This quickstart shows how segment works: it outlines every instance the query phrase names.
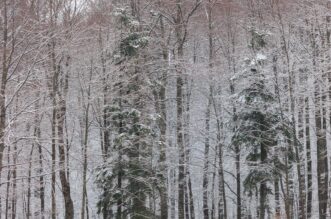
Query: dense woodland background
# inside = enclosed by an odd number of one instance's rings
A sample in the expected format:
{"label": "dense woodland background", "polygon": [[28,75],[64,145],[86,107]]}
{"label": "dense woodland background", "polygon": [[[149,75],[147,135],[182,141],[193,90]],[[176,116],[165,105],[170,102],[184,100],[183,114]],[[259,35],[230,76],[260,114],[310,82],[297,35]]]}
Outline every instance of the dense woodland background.
{"label": "dense woodland background", "polygon": [[35,218],[48,219],[100,218],[109,219],[256,219],[297,219],[316,218],[325,219],[331,217],[331,123],[331,1],[327,0],[0,0],[0,21],[0,218],[21,219]]}

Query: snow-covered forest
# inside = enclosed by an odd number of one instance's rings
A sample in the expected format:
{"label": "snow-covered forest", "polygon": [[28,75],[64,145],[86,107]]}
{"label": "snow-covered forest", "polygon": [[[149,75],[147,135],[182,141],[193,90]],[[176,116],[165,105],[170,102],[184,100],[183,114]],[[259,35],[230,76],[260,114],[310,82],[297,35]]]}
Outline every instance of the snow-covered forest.
{"label": "snow-covered forest", "polygon": [[318,219],[331,218],[331,105],[331,0],[0,0],[0,219]]}

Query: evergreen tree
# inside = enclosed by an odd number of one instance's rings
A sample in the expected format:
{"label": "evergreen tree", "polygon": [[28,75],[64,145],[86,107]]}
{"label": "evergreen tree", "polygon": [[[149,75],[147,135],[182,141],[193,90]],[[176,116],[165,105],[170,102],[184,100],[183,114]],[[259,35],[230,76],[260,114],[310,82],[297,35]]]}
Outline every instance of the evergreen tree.
{"label": "evergreen tree", "polygon": [[246,160],[249,170],[247,175],[243,182],[245,190],[249,195],[258,194],[259,202],[258,214],[260,219],[264,219],[267,211],[269,210],[268,204],[268,196],[272,191],[271,186],[273,181],[279,178],[285,167],[278,156],[286,141],[290,137],[288,122],[284,122],[278,108],[274,94],[268,88],[264,73],[265,69],[266,56],[262,54],[262,50],[266,46],[265,35],[252,30],[251,48],[256,54],[254,58],[245,60],[247,69],[244,72],[246,86],[238,95],[238,109],[236,130],[232,140],[232,145],[240,145],[247,152]]}
{"label": "evergreen tree", "polygon": [[[148,109],[146,105],[146,84],[147,80],[145,71],[144,73],[141,68],[146,60],[142,51],[148,42],[138,20],[134,15],[135,13],[125,8],[118,8],[115,14],[118,18],[122,34],[118,49],[114,53],[114,64],[119,67],[118,78],[116,83],[113,88],[115,97],[108,109],[111,118],[110,125],[114,134],[113,141],[113,150],[105,163],[97,169],[97,178],[96,182],[103,192],[99,198],[98,206],[99,212],[103,214],[106,218],[115,218],[120,219],[129,217],[135,219],[149,218],[151,215],[151,210],[146,207],[146,200],[149,194],[151,194],[153,186],[152,169],[150,164],[152,143],[155,136],[151,129],[152,122],[149,118]],[[112,212],[116,205],[116,213]]]}

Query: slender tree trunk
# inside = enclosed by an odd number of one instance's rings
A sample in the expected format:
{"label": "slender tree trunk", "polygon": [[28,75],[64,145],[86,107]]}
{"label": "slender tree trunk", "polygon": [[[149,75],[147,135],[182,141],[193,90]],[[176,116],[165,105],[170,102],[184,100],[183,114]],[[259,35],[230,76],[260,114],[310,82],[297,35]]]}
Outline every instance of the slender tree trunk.
{"label": "slender tree trunk", "polygon": [[[117,200],[117,204],[116,209],[117,207],[116,219],[123,219],[122,205],[123,205],[122,193],[123,185],[123,178],[125,173],[123,172],[122,163],[123,154],[122,150],[123,150],[122,146],[119,146],[118,151],[119,151],[118,160],[119,166],[119,170],[117,176],[117,183],[118,189],[120,192],[120,196]],[[123,110],[122,101],[121,99],[123,94],[122,89],[122,87],[120,87],[119,96],[119,107],[122,111]],[[120,119],[119,126],[119,135],[121,135],[124,131],[123,123],[124,123],[122,119]]]}
{"label": "slender tree trunk", "polygon": [[[99,38],[98,40],[101,66],[102,76],[102,82],[103,90],[102,94],[103,96],[102,101],[103,99],[102,108],[102,118],[100,123],[101,131],[101,148],[103,160],[105,163],[107,159],[108,158],[111,147],[110,123],[110,113],[108,109],[109,99],[110,94],[109,91],[109,87],[107,79],[108,79],[106,68],[106,63],[107,51],[105,51],[103,41],[102,35],[102,31],[103,30],[99,29]],[[111,209],[104,208],[102,212],[103,218],[109,218],[113,213]],[[116,209],[119,210],[121,209]]]}
{"label": "slender tree trunk", "polygon": [[177,87],[177,138],[177,142],[179,153],[179,159],[178,180],[178,218],[180,219],[184,219],[184,206],[185,174],[185,152],[183,140],[182,119],[183,106],[182,99],[182,93],[183,81],[182,76],[178,72],[176,85]]}
{"label": "slender tree trunk", "polygon": [[51,155],[52,161],[51,170],[52,174],[51,179],[51,215],[52,219],[56,219],[56,214],[57,216],[56,209],[56,174],[55,170],[56,160],[56,122],[57,124],[56,117],[56,101],[54,96],[53,100],[52,119],[51,130],[52,128],[52,148]]}
{"label": "slender tree trunk", "polygon": [[[7,0],[3,0],[2,3],[3,13],[2,18],[3,22],[2,30],[3,34],[2,43],[2,64],[1,80],[0,91],[0,175],[3,168],[3,153],[5,149],[5,144],[4,139],[5,135],[6,119],[6,88],[7,84],[8,66],[8,61],[9,61],[7,56],[8,50],[7,46],[8,42],[8,21],[7,4],[8,4]],[[7,211],[7,206],[6,208],[6,213]],[[7,203],[7,198],[6,201]]]}
{"label": "slender tree trunk", "polygon": [[189,199],[190,215],[190,219],[195,219],[195,214],[194,201],[192,189],[192,185],[190,173],[188,175],[188,185],[189,195]]}
{"label": "slender tree trunk", "polygon": [[212,187],[211,189],[212,193],[211,195],[212,201],[211,206],[212,206],[210,214],[212,219],[216,218],[216,213],[215,215],[216,208],[215,204],[216,202],[216,198],[215,194],[216,190],[215,191],[216,172],[217,166],[216,168],[217,164],[217,156],[215,153],[215,158],[213,164],[214,169],[213,167],[212,183]]}
{"label": "slender tree trunk", "polygon": [[310,114],[309,101],[309,97],[306,97],[305,100],[306,113],[305,118],[306,122],[305,123],[306,148],[306,155],[307,175],[307,201],[306,205],[307,213],[307,219],[311,218],[312,216],[312,169],[311,147],[310,140]]}
{"label": "slender tree trunk", "polygon": [[[325,101],[326,97],[321,88],[319,84],[318,80],[315,80],[315,120],[316,126],[317,148],[317,173],[318,189],[319,211],[319,219],[326,219],[328,198],[328,165],[327,156],[326,133],[326,126],[325,109],[323,106],[323,102]],[[312,28],[311,37],[311,44],[313,53],[312,58],[313,66],[315,73],[318,73],[317,63],[317,59],[320,55],[316,45],[315,32],[314,28]]]}
{"label": "slender tree trunk", "polygon": [[17,193],[17,165],[16,167],[17,161],[17,145],[18,144],[14,143],[13,161],[13,177],[12,194],[11,211],[11,219],[15,219],[16,217],[16,211]]}
{"label": "slender tree trunk", "polygon": [[[280,187],[279,183],[281,179],[281,177],[276,177],[275,181],[274,182],[275,200],[275,219],[280,219],[281,215],[280,198]],[[279,105],[280,110],[282,106],[281,103],[280,95],[279,82],[278,72],[277,65],[277,55],[273,56],[273,69],[275,80],[275,92],[277,96],[277,100]],[[283,112],[281,109],[281,118],[283,121]]]}
{"label": "slender tree trunk", "polygon": [[[161,219],[168,219],[168,202],[167,183],[167,179],[166,181],[167,176],[166,153],[166,136],[167,124],[166,103],[166,99],[167,73],[166,69],[161,76],[160,82],[161,80],[161,85],[159,89],[158,98],[157,97],[159,107],[155,107],[159,110],[160,120],[159,118],[160,140],[161,144],[160,145],[160,151],[159,162],[160,174],[159,179],[160,177],[161,184],[159,188],[160,198]],[[168,51],[166,46],[162,45],[163,62],[165,67],[168,60]],[[165,30],[163,21],[163,17],[160,17],[160,26],[162,38],[165,42]],[[161,2],[158,2],[160,7]]]}
{"label": "slender tree trunk", "polygon": [[57,118],[58,124],[57,123],[58,139],[59,163],[60,168],[59,173],[60,180],[62,188],[62,193],[64,198],[65,210],[65,218],[68,219],[73,219],[74,217],[74,213],[73,202],[71,198],[70,189],[70,185],[67,178],[66,171],[66,159],[64,141],[64,125],[66,110],[66,103],[64,99],[60,99],[59,104],[59,110],[57,114]]}
{"label": "slender tree trunk", "polygon": [[279,183],[279,179],[276,179],[274,183],[275,197],[275,219],[281,219],[281,215],[280,212],[281,214],[280,202],[280,198]]}
{"label": "slender tree trunk", "polygon": [[[181,64],[178,64],[181,66],[177,66],[177,74],[176,85],[177,93],[176,91],[177,113],[177,143],[179,154],[178,182],[178,219],[184,219],[185,215],[184,214],[184,209],[185,199],[184,195],[185,189],[185,151],[183,135],[183,109],[184,111],[183,104],[183,88],[184,84],[182,68]],[[176,30],[177,40],[179,45],[177,49],[178,58],[178,62],[181,62],[183,57],[183,52],[182,35],[181,37],[182,32],[181,28],[182,24],[181,15],[181,0],[177,0],[177,22]]]}
{"label": "slender tree trunk", "polygon": [[[300,150],[297,155],[296,154],[298,160],[299,166],[297,167],[300,171],[298,172],[300,181],[299,186],[301,186],[302,187],[298,190],[303,194],[300,194],[299,199],[299,218],[304,219],[306,219],[306,191],[305,186],[306,188],[305,173],[305,157],[301,148]],[[299,141],[297,146],[298,150],[297,150],[298,152],[301,143],[300,142],[304,142],[304,110],[305,104],[302,96],[299,99],[299,104],[300,102],[301,106],[298,113],[298,137]]]}
{"label": "slender tree trunk", "polygon": [[12,146],[8,145],[8,152],[7,156],[8,168],[7,177],[6,190],[6,194],[5,198],[6,196],[5,207],[5,219],[8,219],[9,218],[8,214],[10,206],[9,205],[9,196],[11,184],[10,185],[11,173],[11,169],[9,165],[10,163],[10,159],[11,147]]}
{"label": "slender tree trunk", "polygon": [[103,85],[103,119],[102,125],[103,139],[102,151],[104,159],[106,159],[108,155],[111,144],[110,141],[110,120],[110,115],[107,109],[108,108],[109,90],[109,86],[107,82],[106,61],[105,55],[106,56],[104,49],[103,50],[102,33],[100,29],[99,31],[99,39],[100,55],[100,59],[102,67]]}
{"label": "slender tree trunk", "polygon": [[[266,181],[262,181],[260,184],[259,189],[260,194],[259,213],[259,218],[261,219],[265,219],[265,216],[267,208],[267,185]],[[261,143],[260,152],[261,150],[261,164],[264,165],[264,164],[267,159],[267,152],[266,148],[267,146],[263,143]]]}
{"label": "slender tree trunk", "polygon": [[[327,93],[328,91],[328,101],[330,101],[331,99],[331,55],[330,50],[331,46],[331,25],[330,27],[331,21],[331,17],[330,15],[326,15],[325,20],[326,25],[325,26],[326,31],[325,32],[325,46],[324,51],[329,51],[325,53],[325,67],[323,66],[326,73],[325,77],[326,76],[328,80]],[[329,196],[331,194],[331,190],[329,189],[328,190],[328,203],[329,213],[331,216],[331,200]],[[328,2],[327,5],[326,5],[329,11],[331,10],[331,2]],[[326,119],[331,118],[330,115],[330,108],[328,109],[329,115],[326,115]],[[331,166],[331,159],[329,156],[329,165]],[[331,182],[327,182],[329,187],[330,189],[331,184]],[[328,122],[330,126],[331,125],[330,120]]]}
{"label": "slender tree trunk", "polygon": [[[219,178],[219,196],[220,198],[218,206],[219,206],[219,218],[222,219],[227,219],[227,208],[226,199],[225,186],[223,165],[223,150],[222,143],[218,143],[219,147],[218,146],[219,154],[219,174],[218,172]],[[218,137],[220,142],[221,139]]]}
{"label": "slender tree trunk", "polygon": [[[184,194],[185,198],[185,203],[184,201],[185,205],[184,204],[185,208],[185,218],[189,219],[190,217],[189,201],[189,195],[188,180],[187,180],[188,178],[186,174],[185,173],[185,190]],[[186,173],[186,171],[184,172]]]}
{"label": "slender tree trunk", "polygon": [[[83,146],[82,144],[83,150],[83,176],[82,181],[83,179],[82,194],[81,217],[81,219],[85,219],[85,210],[88,218],[88,213],[87,192],[87,165],[88,155],[87,151],[88,147],[89,127],[89,115],[91,88],[91,82],[93,71],[93,64],[91,60],[91,62],[89,79],[89,83],[87,93],[87,102],[85,106],[84,119],[83,118],[84,123],[84,127]],[[84,94],[81,95],[84,96]]]}
{"label": "slender tree trunk", "polygon": [[31,180],[32,164],[32,159],[34,147],[34,143],[33,142],[30,152],[29,157],[29,161],[28,178],[28,182],[27,199],[27,205],[26,218],[29,219],[31,214]]}
{"label": "slender tree trunk", "polygon": [[[221,121],[219,116],[218,109],[213,93],[213,90],[211,90],[212,93],[211,98],[212,96],[213,109],[215,113],[216,119],[216,123],[217,133],[216,138],[217,142],[218,162],[218,188],[219,192],[218,211],[218,218],[221,219],[227,219],[227,206],[225,188],[224,170],[223,163],[223,152],[222,135],[222,131],[223,125]],[[238,183],[238,178],[237,181]]]}
{"label": "slender tree trunk", "polygon": [[[278,2],[276,3],[277,9],[277,15],[278,21],[280,25],[280,38],[283,51],[283,54],[285,58],[284,65],[286,66],[286,70],[288,75],[287,87],[289,90],[290,95],[289,96],[288,101],[290,105],[290,110],[292,122],[292,139],[288,139],[288,144],[285,159],[285,164],[286,168],[285,173],[285,177],[286,191],[284,199],[285,201],[285,210],[287,219],[291,219],[293,216],[293,205],[294,201],[293,188],[293,181],[291,178],[291,171],[290,165],[291,167],[292,162],[289,158],[289,154],[293,153],[297,159],[298,152],[296,136],[295,122],[293,91],[294,82],[293,79],[293,72],[290,68],[291,62],[290,64],[290,59],[284,25],[282,18],[282,14],[279,7]],[[299,160],[297,160],[297,165],[296,165],[298,173],[299,179],[299,191],[302,187],[302,181],[301,177]],[[302,198],[302,194],[299,194],[299,199]],[[282,115],[282,121],[284,118],[282,113]],[[279,103],[281,107],[281,104],[279,99]],[[278,93],[278,98],[280,98],[279,95]]]}
{"label": "slender tree trunk", "polygon": [[[241,219],[241,177],[241,172],[240,174],[241,166],[240,167],[241,161],[240,162],[241,153],[240,144],[235,144],[234,147],[235,153],[236,171],[236,195],[237,207],[236,211],[237,215],[237,219]],[[233,106],[233,121],[235,125],[237,122],[237,110],[235,106]],[[233,82],[230,82],[230,89],[232,96],[235,92],[235,90]],[[238,129],[236,128],[238,127],[234,127],[234,130]]]}
{"label": "slender tree trunk", "polygon": [[51,40],[53,41],[48,44],[49,48],[49,55],[52,75],[50,78],[51,82],[50,95],[52,99],[52,112],[51,131],[52,139],[51,143],[52,147],[51,152],[51,157],[52,161],[51,170],[52,174],[51,179],[51,217],[52,219],[56,219],[57,215],[56,206],[56,174],[55,170],[56,164],[56,142],[57,136],[56,132],[57,122],[57,106],[56,93],[58,88],[57,87],[57,82],[59,71],[56,64],[55,48],[55,44],[54,39]]}
{"label": "slender tree trunk", "polygon": [[[38,146],[39,160],[40,172],[39,183],[40,195],[39,193],[40,203],[40,211],[41,219],[44,219],[45,217],[45,189],[44,180],[43,171],[44,173],[43,166],[43,162],[42,147],[40,143],[38,141]],[[40,134],[41,136],[40,129],[40,125],[39,123],[37,134],[37,139],[40,139]]]}
{"label": "slender tree trunk", "polygon": [[[317,103],[321,101],[319,97],[317,96],[316,97],[316,112],[315,116],[316,122],[317,144],[317,169],[318,187],[319,209],[319,215],[320,219],[326,219],[328,194],[328,170],[326,142],[325,124],[325,120],[323,110],[321,104]],[[316,96],[321,94],[317,91],[316,92]]]}
{"label": "slender tree trunk", "polygon": [[191,88],[186,75],[185,77],[184,83],[185,85],[185,94],[183,100],[185,104],[185,111],[183,121],[184,119],[183,129],[184,133],[183,136],[185,151],[185,172],[184,176],[185,188],[185,208],[186,218],[189,219],[194,219],[194,203],[192,195],[190,167],[190,108]]}
{"label": "slender tree trunk", "polygon": [[[68,177],[67,170],[66,160],[69,154],[66,155],[65,144],[65,133],[64,133],[66,113],[66,98],[68,90],[68,80],[70,55],[66,55],[65,68],[61,79],[58,83],[62,85],[62,91],[57,90],[58,98],[59,98],[58,105],[59,108],[57,112],[57,127],[58,141],[59,163],[59,168],[60,166],[59,175],[62,188],[62,193],[64,198],[65,208],[65,219],[74,219],[74,208],[73,203],[70,192],[70,185]],[[58,70],[63,72],[60,69]]]}
{"label": "slender tree trunk", "polygon": [[[174,169],[173,168],[170,172],[170,178],[171,184],[170,188],[172,189],[170,193],[169,194],[173,193],[174,194],[175,192],[175,188],[174,190],[176,183],[176,174]],[[170,208],[171,214],[171,218],[176,218],[176,202],[175,195],[174,195],[173,195],[170,201],[170,205],[171,209]]]}
{"label": "slender tree trunk", "polygon": [[203,178],[203,211],[204,219],[209,219],[209,215],[208,198],[208,191],[209,165],[209,150],[210,144],[209,140],[210,124],[210,117],[211,97],[211,92],[208,99],[208,102],[205,120],[205,144],[204,159]]}

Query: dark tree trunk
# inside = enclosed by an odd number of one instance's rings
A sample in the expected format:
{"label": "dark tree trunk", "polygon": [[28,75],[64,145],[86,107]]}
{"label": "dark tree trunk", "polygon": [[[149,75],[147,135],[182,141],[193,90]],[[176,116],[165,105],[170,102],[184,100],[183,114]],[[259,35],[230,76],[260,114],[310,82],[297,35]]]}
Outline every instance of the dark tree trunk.
{"label": "dark tree trunk", "polygon": [[209,140],[210,124],[210,117],[211,97],[211,92],[208,99],[208,102],[205,120],[205,149],[204,154],[203,183],[203,211],[204,219],[209,219],[209,215],[208,196],[208,190],[209,166],[209,150],[210,144]]}
{"label": "dark tree trunk", "polygon": [[182,116],[183,108],[182,97],[182,93],[183,81],[182,77],[179,72],[177,76],[177,80],[176,84],[177,88],[177,136],[177,142],[179,154],[178,185],[178,218],[180,219],[184,219],[184,205],[185,179],[185,152],[183,138]]}
{"label": "dark tree trunk", "polygon": [[281,215],[280,200],[279,182],[279,179],[277,178],[274,183],[275,197],[275,219],[281,219]]}
{"label": "dark tree trunk", "polygon": [[29,157],[29,161],[28,178],[28,182],[27,199],[27,203],[26,218],[29,219],[31,215],[31,180],[32,164],[32,159],[34,147],[34,144],[33,144],[30,151]]}
{"label": "dark tree trunk", "polygon": [[73,203],[70,192],[70,185],[67,178],[66,171],[66,155],[64,143],[64,125],[66,110],[66,103],[64,99],[60,99],[59,104],[59,110],[57,114],[57,118],[58,124],[57,123],[58,139],[59,163],[60,166],[59,175],[62,188],[62,193],[64,198],[65,210],[65,218],[68,219],[73,219],[74,217],[74,208]]}
{"label": "dark tree trunk", "polygon": [[57,124],[56,117],[56,104],[55,97],[53,101],[52,124],[51,123],[52,131],[52,147],[51,156],[52,160],[51,171],[52,172],[51,179],[51,217],[52,219],[56,219],[56,214],[57,216],[56,209],[56,174],[55,170],[56,160],[56,122]]}
{"label": "dark tree trunk", "polygon": [[[260,195],[259,218],[261,219],[265,219],[266,212],[267,208],[267,185],[266,181],[262,181],[260,184],[260,188],[259,189]],[[267,152],[266,148],[267,146],[263,143],[262,142],[260,147],[261,155],[261,164],[263,165],[267,159]]]}
{"label": "dark tree trunk", "polygon": [[306,155],[307,175],[307,201],[306,205],[307,213],[307,219],[311,218],[312,214],[312,162],[311,153],[310,134],[310,116],[309,99],[307,96],[305,99],[306,114],[305,117],[306,123],[305,121],[306,149]]}
{"label": "dark tree trunk", "polygon": [[315,118],[316,116],[316,121],[317,143],[317,170],[318,188],[319,210],[319,218],[322,219],[326,219],[327,214],[328,192],[328,169],[326,141],[326,135],[325,128],[323,124],[324,123],[325,125],[325,120],[323,119],[323,115],[320,113],[324,111],[320,109],[321,105],[317,105],[316,113]]}

